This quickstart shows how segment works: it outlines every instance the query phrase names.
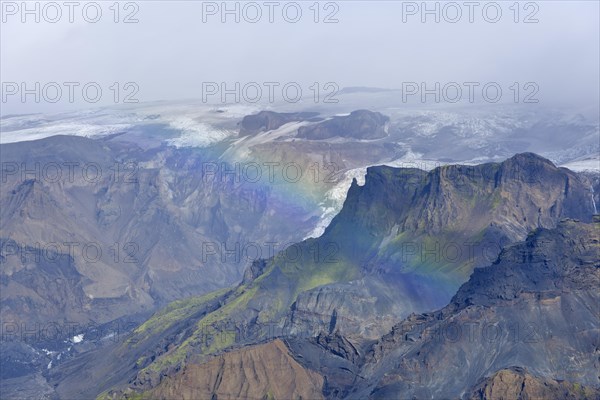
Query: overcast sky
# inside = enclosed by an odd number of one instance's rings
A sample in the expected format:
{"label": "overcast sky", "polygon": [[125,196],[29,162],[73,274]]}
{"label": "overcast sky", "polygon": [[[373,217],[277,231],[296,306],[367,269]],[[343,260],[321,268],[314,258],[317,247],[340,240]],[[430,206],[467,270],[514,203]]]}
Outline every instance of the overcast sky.
{"label": "overcast sky", "polygon": [[[481,2],[473,11],[473,23],[469,23],[469,8],[458,2],[462,15],[456,24],[456,9],[440,3],[440,22],[436,23],[432,14],[422,23],[421,3],[398,2],[348,1],[319,4],[319,22],[315,23],[314,2],[298,2],[303,14],[295,24],[285,20],[282,9],[286,6],[288,21],[295,18],[295,6],[283,1],[273,8],[274,23],[269,22],[269,7],[258,1],[262,16],[255,24],[256,7],[243,8],[244,3],[239,3],[240,23],[235,23],[233,14],[221,23],[221,3],[149,1],[127,5],[121,2],[117,24],[111,2],[98,2],[103,13],[98,23],[86,22],[83,17],[83,1],[73,12],[74,23],[69,22],[68,7],[61,6],[62,17],[55,24],[48,21],[56,18],[56,9],[40,4],[40,23],[34,22],[35,15],[22,15],[20,2],[2,2],[1,55],[1,79],[3,83],[2,114],[21,113],[91,107],[82,97],[80,86],[74,92],[74,104],[68,103],[66,86],[62,98],[54,105],[42,98],[38,105],[30,94],[24,104],[18,95],[7,95],[7,89],[14,91],[13,82],[33,88],[36,81],[43,85],[49,82],[98,82],[104,91],[99,104],[111,103],[113,94],[109,88],[113,82],[135,82],[140,91],[133,97],[143,101],[202,98],[202,82],[298,82],[306,88],[313,82],[335,82],[340,86],[364,86],[400,88],[403,82],[508,82],[536,82],[539,87],[538,97],[543,103],[585,104],[598,103],[599,71],[599,6],[597,1],[545,1],[519,5],[519,16],[511,8],[513,1],[499,3],[502,15],[497,23],[485,21],[495,19],[496,5],[488,6],[484,17],[483,6],[491,2]],[[88,6],[86,16],[92,21],[95,16],[95,6]],[[326,16],[332,13],[338,23],[322,23]],[[130,13],[137,23],[122,23],[123,19]],[[528,15],[538,23],[523,23]],[[121,96],[134,90],[121,88]],[[228,2],[230,8],[236,7],[236,2]]]}

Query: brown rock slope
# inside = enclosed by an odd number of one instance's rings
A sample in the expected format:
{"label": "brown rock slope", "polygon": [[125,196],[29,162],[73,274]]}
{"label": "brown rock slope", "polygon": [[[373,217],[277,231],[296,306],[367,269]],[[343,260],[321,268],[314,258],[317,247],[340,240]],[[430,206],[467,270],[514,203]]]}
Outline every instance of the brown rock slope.
{"label": "brown rock slope", "polygon": [[217,356],[205,364],[197,365],[192,364],[186,365],[182,371],[174,376],[163,380],[160,385],[147,394],[148,398],[157,399],[312,399],[322,399],[323,377],[317,373],[306,369],[293,359],[284,343],[280,339],[268,343],[244,348]]}
{"label": "brown rock slope", "polygon": [[521,368],[512,368],[499,371],[492,376],[486,379],[474,389],[470,397],[471,400],[529,399],[598,399],[600,396],[600,390],[570,382],[538,378],[531,375]]}

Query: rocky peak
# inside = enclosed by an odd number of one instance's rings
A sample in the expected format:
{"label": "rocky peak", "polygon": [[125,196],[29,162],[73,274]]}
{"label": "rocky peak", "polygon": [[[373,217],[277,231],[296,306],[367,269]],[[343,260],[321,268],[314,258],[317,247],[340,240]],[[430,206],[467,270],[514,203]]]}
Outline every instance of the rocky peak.
{"label": "rocky peak", "polygon": [[335,225],[350,221],[378,229],[382,233],[387,233],[393,225],[399,226],[401,230],[432,232],[451,230],[463,225],[481,229],[492,226],[499,226],[514,240],[520,240],[531,230],[539,226],[553,227],[560,217],[571,217],[590,222],[593,213],[588,186],[578,175],[568,170],[554,166],[550,161],[532,153],[521,153],[501,163],[491,163],[474,166],[454,165],[439,167],[429,172],[416,169],[401,169],[384,166],[369,167],[364,186],[358,186],[354,181],[350,188],[344,207],[328,229],[333,229]]}
{"label": "rocky peak", "polygon": [[367,363],[361,374],[373,374],[377,383],[367,391],[357,390],[358,396],[395,397],[399,393],[406,397],[451,398],[596,398],[598,393],[597,358],[597,323],[594,314],[599,300],[597,288],[600,284],[600,256],[599,223],[588,224],[570,219],[560,221],[555,229],[539,229],[529,235],[526,240],[503,250],[495,263],[485,268],[476,269],[468,282],[463,285],[448,306],[437,312],[409,316],[378,341],[367,354]]}
{"label": "rocky peak", "polygon": [[508,247],[502,251],[493,265],[489,267],[476,269],[467,283],[462,286],[452,300],[456,310],[473,304],[487,306],[514,300],[532,293],[548,298],[559,296],[563,291],[580,290],[589,290],[600,286],[600,235],[600,223],[584,224],[572,219],[565,219],[560,221],[555,229],[538,229],[530,234],[525,241]]}

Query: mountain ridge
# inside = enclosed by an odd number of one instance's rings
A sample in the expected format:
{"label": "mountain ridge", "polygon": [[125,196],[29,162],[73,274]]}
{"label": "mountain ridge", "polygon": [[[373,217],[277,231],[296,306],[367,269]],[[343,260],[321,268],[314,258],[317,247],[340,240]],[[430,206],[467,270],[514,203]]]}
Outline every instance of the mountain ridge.
{"label": "mountain ridge", "polygon": [[[563,218],[555,228],[535,230],[522,242],[508,246],[491,266],[477,269],[445,308],[432,312],[411,315],[394,326],[391,331],[374,342],[359,344],[337,332],[323,332],[315,337],[270,338],[251,345],[242,345],[200,361],[200,365],[210,365],[218,360],[232,362],[239,357],[255,357],[262,351],[267,358],[273,343],[290,354],[304,374],[315,374],[312,382],[321,382],[321,394],[327,398],[396,398],[400,395],[409,398],[511,398],[518,393],[526,398],[597,398],[600,394],[600,381],[594,371],[598,366],[598,325],[591,316],[599,313],[592,308],[600,299],[595,289],[600,281],[600,223],[584,223]],[[110,398],[159,398],[176,394],[170,378],[144,390],[143,394],[130,390],[105,393]],[[208,397],[218,393],[219,381],[204,375],[201,380],[189,385],[197,391],[178,395],[182,398],[193,398],[194,393],[202,393]],[[260,382],[242,390],[257,390],[253,396],[258,398],[269,393],[268,385],[277,385],[277,380],[266,377]],[[528,289],[518,291],[516,297],[503,295],[508,282]],[[506,271],[530,273],[532,278],[521,280]],[[242,385],[235,384],[233,379],[227,393],[240,393]],[[571,315],[565,307],[571,308],[580,304],[579,311]],[[175,370],[171,373],[179,383],[184,376]],[[490,294],[488,299],[476,295],[480,290]],[[547,282],[558,282],[560,286],[548,287]],[[473,301],[464,302],[464,298],[473,295]],[[577,360],[577,366],[570,361],[574,356]],[[550,345],[553,351],[543,351]],[[482,283],[482,276],[490,277]],[[545,282],[535,277],[545,277]]]}
{"label": "mountain ridge", "polygon": [[[587,183],[570,171],[557,168],[550,162],[538,156],[523,154],[500,164],[487,164],[477,167],[459,166],[445,167],[429,172],[388,168],[373,168],[362,186],[352,184],[343,208],[320,238],[306,240],[268,260],[247,275],[247,279],[220,303],[219,308],[190,322],[197,327],[189,331],[167,351],[153,356],[152,350],[146,358],[154,360],[144,366],[129,383],[134,387],[152,388],[172,371],[176,371],[188,362],[272,337],[311,337],[323,332],[336,332],[349,339],[357,349],[377,338],[410,312],[421,312],[438,308],[447,303],[465,278],[465,272],[490,263],[501,252],[499,248],[486,257],[479,255],[465,265],[464,259],[438,260],[435,268],[424,262],[400,270],[375,266],[373,260],[390,261],[390,245],[395,252],[407,250],[401,244],[419,241],[424,233],[443,241],[440,228],[450,226],[466,240],[500,238],[502,247],[526,237],[528,230],[540,227],[553,228],[563,216],[579,217],[591,222],[592,214]],[[438,215],[449,210],[470,217],[469,223],[477,222],[489,232],[481,234],[479,226],[465,225],[464,220],[443,218]],[[400,235],[400,241],[387,238],[395,225],[404,226],[406,231],[416,233],[410,241]],[[339,246],[333,254],[321,252],[315,260],[315,250],[324,251],[324,246],[332,243]],[[496,213],[482,212],[477,216],[471,211],[484,210],[495,203]],[[206,327],[226,335],[223,340],[219,334],[205,337]],[[490,170],[489,180],[472,173]],[[443,274],[452,273],[453,269],[458,271],[453,280],[445,278]],[[423,228],[422,217],[433,223]],[[503,211],[511,208],[515,211],[507,216]],[[126,343],[119,352],[128,353]],[[423,298],[419,293],[426,293],[432,298]],[[347,293],[354,293],[349,299],[344,298]],[[356,304],[362,304],[364,308],[357,310]],[[294,259],[294,250],[301,255]]]}

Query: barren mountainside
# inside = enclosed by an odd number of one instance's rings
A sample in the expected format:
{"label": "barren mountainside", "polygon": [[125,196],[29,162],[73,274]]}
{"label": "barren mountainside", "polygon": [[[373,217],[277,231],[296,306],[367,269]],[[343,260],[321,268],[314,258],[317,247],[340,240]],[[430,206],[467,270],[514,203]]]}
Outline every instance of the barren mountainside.
{"label": "barren mountainside", "polygon": [[[382,167],[370,168],[364,185],[352,184],[343,208],[320,238],[306,240],[268,260],[255,260],[241,284],[231,290],[173,304],[169,311],[156,315],[134,331],[131,338],[100,357],[91,370],[105,370],[107,384],[96,388],[112,397],[156,390],[189,365],[208,363],[214,354],[222,354],[279,337],[292,349],[296,361],[326,376],[323,393],[329,397],[366,396],[409,390],[418,397],[435,395],[439,390],[459,396],[489,373],[521,364],[536,376],[548,370],[532,366],[527,354],[545,354],[522,343],[515,345],[499,341],[496,348],[503,354],[493,352],[475,362],[468,355],[490,346],[480,337],[478,344],[467,342],[461,350],[456,342],[447,348],[417,331],[407,334],[410,346],[389,349],[386,343],[396,340],[398,320],[409,317],[401,326],[442,328],[456,320],[477,323],[494,318],[507,325],[518,323],[518,335],[531,336],[531,323],[540,326],[539,306],[558,308],[549,315],[564,315],[565,321],[557,321],[556,329],[583,328],[573,321],[585,321],[590,327],[577,334],[589,339],[595,328],[591,306],[596,299],[589,285],[578,287],[576,296],[564,295],[564,299],[580,313],[561,314],[562,303],[546,299],[548,288],[570,285],[581,265],[587,269],[597,261],[597,241],[592,234],[597,229],[584,223],[560,222],[565,216],[591,222],[593,209],[587,180],[534,154],[520,154],[500,164],[443,167],[430,172]],[[463,359],[473,370],[453,362],[459,374],[468,374],[459,382],[446,382],[438,373],[433,380],[429,365],[438,360]],[[92,392],[83,385],[73,385],[74,375],[61,385],[61,369],[85,365],[82,360],[71,367],[67,364],[53,372],[63,397]],[[460,257],[438,254],[430,250],[460,242],[470,243],[471,253]],[[541,253],[552,280],[541,280],[533,255]],[[569,345],[564,354],[585,354],[589,341],[582,339]],[[594,386],[591,376],[554,377]],[[123,361],[117,374],[112,374],[110,364],[117,354]],[[532,296],[532,304],[522,301],[518,314],[511,308],[522,293],[523,300]],[[530,275],[520,276],[522,263],[535,266]],[[566,264],[556,263],[556,253],[574,257]],[[421,244],[429,248],[426,258],[416,252]],[[510,307],[496,307],[497,300],[506,298]],[[427,346],[428,360],[422,360],[421,346]],[[412,385],[427,376],[428,386]],[[427,313],[451,303],[439,313]],[[552,245],[543,245],[547,236],[553,240]],[[455,294],[473,271],[471,279]],[[527,238],[524,245],[511,245]],[[581,276],[598,272],[593,268]],[[345,367],[339,370],[340,356]],[[401,258],[409,252],[413,259]],[[475,252],[486,245],[486,252]],[[573,267],[568,276],[563,271]]]}
{"label": "barren mountainside", "polygon": [[0,93],[0,400],[600,400],[600,1],[348,1],[60,1],[0,1]]}
{"label": "barren mountainside", "polygon": [[[447,306],[435,312],[411,315],[376,341],[359,343],[336,332],[323,332],[316,337],[273,339],[259,345],[242,346],[202,360],[191,360],[165,375],[156,386],[143,389],[142,398],[190,398],[192,392],[207,398],[230,398],[238,396],[253,398],[314,398],[441,398],[496,399],[506,398],[593,399],[600,397],[600,381],[597,375],[599,350],[598,305],[600,300],[597,289],[600,282],[600,225],[563,219],[554,229],[537,229],[523,242],[508,246],[492,265],[478,269]],[[108,397],[137,398],[140,388],[131,387],[125,391],[110,392]],[[279,378],[281,371],[287,371],[284,378]],[[304,392],[296,392],[301,383]],[[273,360],[267,366],[264,360]]]}

